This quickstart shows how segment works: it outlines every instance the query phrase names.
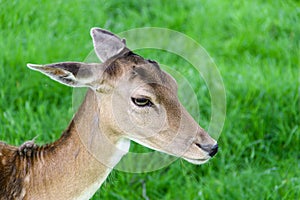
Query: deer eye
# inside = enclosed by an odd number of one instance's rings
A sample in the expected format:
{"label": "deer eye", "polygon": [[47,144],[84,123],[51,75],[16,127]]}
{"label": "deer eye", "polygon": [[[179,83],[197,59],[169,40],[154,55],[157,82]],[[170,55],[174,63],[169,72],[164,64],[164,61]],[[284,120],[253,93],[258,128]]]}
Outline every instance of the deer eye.
{"label": "deer eye", "polygon": [[133,103],[138,106],[141,107],[151,107],[153,104],[149,99],[145,98],[131,98]]}

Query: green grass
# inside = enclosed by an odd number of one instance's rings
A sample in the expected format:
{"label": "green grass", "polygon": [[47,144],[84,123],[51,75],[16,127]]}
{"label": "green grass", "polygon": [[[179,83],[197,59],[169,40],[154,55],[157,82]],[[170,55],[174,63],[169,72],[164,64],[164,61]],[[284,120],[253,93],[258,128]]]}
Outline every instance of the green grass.
{"label": "green grass", "polygon": [[[37,142],[41,144],[56,140],[67,125],[73,114],[72,107],[72,89],[54,82],[40,74],[26,69],[26,63],[49,63],[68,60],[83,61],[92,48],[89,29],[95,26],[104,28],[116,33],[134,28],[150,26],[168,28],[179,31],[193,38],[207,50],[219,68],[226,88],[227,104],[227,115],[222,134],[219,140],[220,150],[216,157],[207,164],[200,166],[194,166],[180,159],[162,170],[143,174],[135,174],[113,171],[108,180],[95,195],[94,199],[143,199],[143,187],[150,199],[300,199],[300,150],[299,87],[300,1],[258,1],[223,1],[219,0],[205,1],[145,1],[116,0],[106,1],[44,1],[0,1],[1,8],[0,20],[0,139],[14,145],[18,145],[38,135]],[[200,123],[206,125],[210,115],[209,104],[209,93],[205,92],[197,94],[203,114]],[[182,67],[184,62],[170,56],[167,60],[162,53],[143,52],[154,60],[167,62],[171,66]],[[194,88],[202,88],[202,83],[195,83]],[[144,149],[135,144],[133,149]],[[192,74],[185,73],[192,80]]]}

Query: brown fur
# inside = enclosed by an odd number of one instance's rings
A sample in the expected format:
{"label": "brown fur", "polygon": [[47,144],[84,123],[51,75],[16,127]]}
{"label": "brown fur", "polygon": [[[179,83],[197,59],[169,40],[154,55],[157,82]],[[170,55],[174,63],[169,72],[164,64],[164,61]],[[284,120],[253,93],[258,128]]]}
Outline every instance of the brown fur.
{"label": "brown fur", "polygon": [[[35,199],[44,200],[54,199],[59,200],[72,199],[78,197],[83,193],[85,188],[87,188],[96,181],[100,179],[105,180],[108,167],[102,164],[93,156],[82,142],[82,138],[90,138],[90,132],[87,128],[92,126],[88,123],[92,121],[95,102],[94,92],[90,90],[87,94],[87,97],[67,129],[58,140],[53,143],[45,145],[39,147],[34,145],[31,147],[24,148],[11,146],[0,142],[0,200],[9,200],[20,199],[28,200]],[[78,130],[82,131],[79,134]],[[82,136],[87,133],[87,136]]]}
{"label": "brown fur", "polygon": [[0,147],[0,199],[6,200],[15,199],[24,199],[26,195],[26,191],[28,190],[29,184],[28,180],[30,176],[32,176],[32,171],[35,167],[36,163],[40,162],[40,156],[42,153],[46,155],[55,153],[57,147],[66,141],[70,136],[70,130],[74,124],[71,122],[70,128],[66,131],[64,133],[59,140],[51,144],[46,145],[39,147],[35,145],[30,147],[26,147],[21,149],[17,147],[6,144],[1,142]]}

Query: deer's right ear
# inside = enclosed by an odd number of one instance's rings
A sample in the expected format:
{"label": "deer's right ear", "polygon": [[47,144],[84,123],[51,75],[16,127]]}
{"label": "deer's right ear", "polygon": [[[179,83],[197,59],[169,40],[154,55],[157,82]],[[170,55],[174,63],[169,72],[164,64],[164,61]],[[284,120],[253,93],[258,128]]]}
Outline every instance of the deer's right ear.
{"label": "deer's right ear", "polygon": [[120,39],[119,37],[108,31],[103,29],[97,28],[92,28],[90,32],[92,38],[95,51],[99,59],[103,62],[104,62],[110,58],[117,55],[123,51],[126,47],[126,43],[124,39]]}
{"label": "deer's right ear", "polygon": [[104,65],[97,63],[92,63],[70,62],[62,62],[60,63],[56,63],[44,65],[26,64],[29,68],[40,72],[46,75],[52,79],[57,81],[63,84],[73,87],[89,87],[95,90],[100,91],[106,91],[111,87],[107,83],[109,82],[104,80]]}

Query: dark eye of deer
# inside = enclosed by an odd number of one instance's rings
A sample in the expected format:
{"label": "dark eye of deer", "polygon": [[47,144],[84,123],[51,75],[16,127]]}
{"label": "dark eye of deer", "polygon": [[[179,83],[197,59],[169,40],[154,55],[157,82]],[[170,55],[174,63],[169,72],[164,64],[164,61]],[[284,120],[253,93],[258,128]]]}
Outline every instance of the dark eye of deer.
{"label": "dark eye of deer", "polygon": [[153,104],[149,99],[145,98],[131,98],[134,104],[140,107],[151,107]]}

